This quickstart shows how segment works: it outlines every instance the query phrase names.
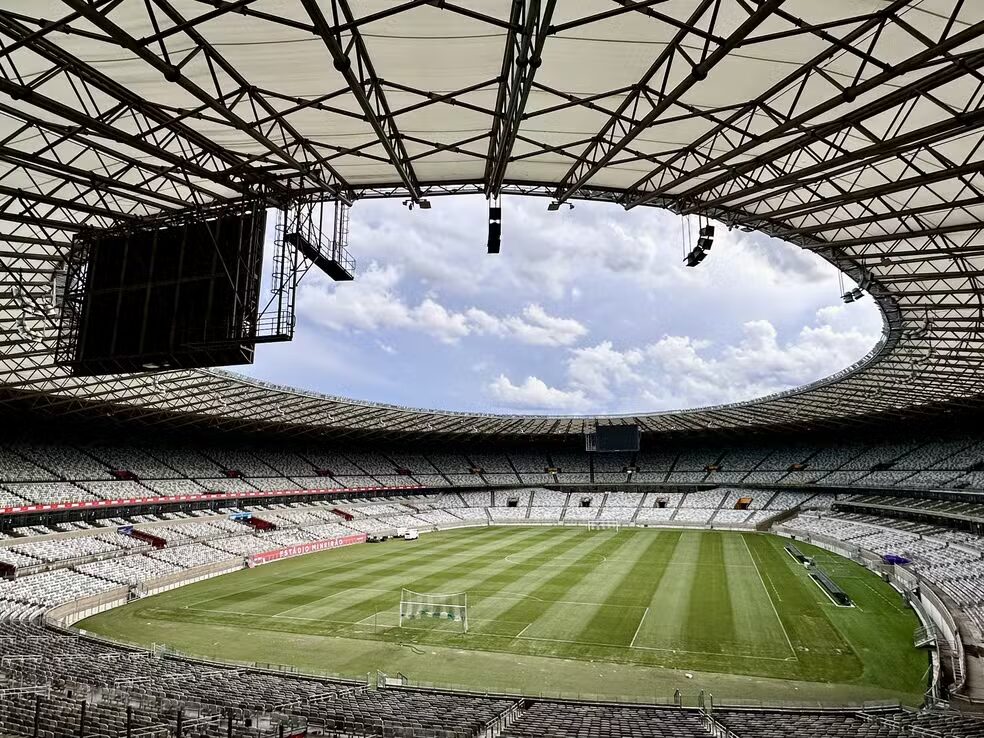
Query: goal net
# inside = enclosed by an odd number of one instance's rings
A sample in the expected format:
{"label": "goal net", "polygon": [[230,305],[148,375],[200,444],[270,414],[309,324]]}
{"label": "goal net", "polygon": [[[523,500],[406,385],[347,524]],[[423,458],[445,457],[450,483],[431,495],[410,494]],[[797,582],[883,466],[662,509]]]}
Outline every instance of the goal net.
{"label": "goal net", "polygon": [[413,621],[421,619],[433,619],[442,620],[448,623],[459,623],[464,632],[468,632],[467,609],[467,593],[442,594],[438,593],[419,593],[404,588],[401,593],[399,620],[399,626],[403,628],[405,621]]}
{"label": "goal net", "polygon": [[620,531],[621,523],[616,521],[589,521],[588,526],[589,530],[601,530],[606,529]]}

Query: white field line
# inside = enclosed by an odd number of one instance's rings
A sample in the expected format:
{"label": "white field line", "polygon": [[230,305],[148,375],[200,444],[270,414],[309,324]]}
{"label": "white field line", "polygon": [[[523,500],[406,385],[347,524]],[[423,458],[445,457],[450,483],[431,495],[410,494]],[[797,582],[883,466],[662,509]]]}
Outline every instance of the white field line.
{"label": "white field line", "polygon": [[780,617],[771,594],[763,579],[761,571],[751,552],[746,539],[744,535],[740,535],[741,539],[758,575],[761,584],[768,597],[771,606],[789,647],[792,656],[798,658],[795,649]]}
{"label": "white field line", "polygon": [[778,589],[775,585],[768,572],[766,570],[765,576],[772,588],[772,590],[775,594],[780,603],[783,601]]}
{"label": "white field line", "polygon": [[651,609],[647,606],[642,616],[632,639],[630,642],[630,648],[635,648],[635,643],[644,621],[648,614]]}
{"label": "white field line", "polygon": [[526,631],[527,630],[532,626],[533,622],[532,621],[526,625],[515,637],[516,638],[521,638]]}

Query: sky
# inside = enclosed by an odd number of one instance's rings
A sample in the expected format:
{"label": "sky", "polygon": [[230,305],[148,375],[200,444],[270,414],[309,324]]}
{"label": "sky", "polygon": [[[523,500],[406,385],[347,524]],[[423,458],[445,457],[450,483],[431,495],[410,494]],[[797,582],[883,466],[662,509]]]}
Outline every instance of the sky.
{"label": "sky", "polygon": [[548,213],[546,198],[504,197],[501,254],[486,254],[487,202],[480,196],[433,197],[431,210],[409,210],[397,200],[358,201],[351,210],[350,250],[358,262],[355,281],[338,283],[311,269],[297,290],[297,330],[292,343],[260,345],[254,365],[233,370],[267,381],[334,395],[414,407],[496,413],[607,414],[674,410],[745,400],[798,386],[837,372],[863,357],[877,343],[883,323],[872,298],[844,305],[836,270],[819,257],[777,239],[718,226],[709,257],[695,269],[682,264],[687,228],[695,235],[698,223],[652,207],[626,211],[613,204],[577,202],[573,208]]}

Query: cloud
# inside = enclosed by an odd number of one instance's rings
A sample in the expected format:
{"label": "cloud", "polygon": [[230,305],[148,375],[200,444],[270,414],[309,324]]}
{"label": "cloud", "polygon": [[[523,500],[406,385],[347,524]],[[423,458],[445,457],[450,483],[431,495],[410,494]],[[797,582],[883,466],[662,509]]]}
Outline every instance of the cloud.
{"label": "cloud", "polygon": [[302,314],[322,326],[336,331],[377,332],[384,330],[415,330],[431,336],[444,343],[455,343],[470,335],[489,335],[527,345],[552,346],[567,346],[573,344],[588,333],[588,329],[576,319],[551,315],[539,304],[528,304],[516,315],[498,316],[476,307],[456,311],[443,305],[435,294],[426,295],[417,305],[410,304],[400,290],[402,276],[399,268],[392,265],[383,267],[373,262],[362,274],[357,285],[334,285],[323,279],[316,279],[302,287],[297,304]]}
{"label": "cloud", "polygon": [[749,398],[815,380],[855,361],[874,345],[882,321],[870,299],[854,305],[841,305],[836,270],[816,255],[762,234],[731,231],[719,224],[711,257],[697,269],[684,268],[682,261],[687,225],[675,214],[642,207],[626,212],[611,204],[577,202],[575,211],[546,212],[546,199],[505,197],[502,254],[489,256],[484,245],[487,202],[479,195],[435,199],[432,210],[410,212],[395,201],[362,200],[353,208],[350,248],[360,263],[354,283],[334,283],[313,269],[299,289],[297,341],[262,348],[250,375],[326,392],[412,405],[475,411],[625,412],[672,409]]}
{"label": "cloud", "polygon": [[572,412],[585,411],[591,402],[578,390],[562,390],[550,387],[539,378],[529,376],[519,385],[514,385],[505,375],[500,375],[489,384],[489,390],[493,398],[505,406],[530,410]]}
{"label": "cloud", "polygon": [[569,350],[566,362],[566,385],[554,387],[535,376],[527,376],[521,385],[515,385],[502,373],[486,386],[490,398],[513,410],[551,409],[563,412],[578,412],[587,407],[606,412],[642,412],[704,406],[751,399],[795,387],[843,369],[873,346],[878,335],[861,329],[845,318],[844,306],[818,310],[813,324],[806,326],[788,342],[781,341],[775,327],[767,320],[746,321],[736,343],[718,348],[711,342],[686,336],[668,335],[646,345],[617,349],[610,340]]}
{"label": "cloud", "polygon": [[588,333],[588,329],[576,319],[551,316],[539,304],[529,304],[523,308],[520,315],[497,318],[484,311],[474,308],[468,310],[467,315],[474,329],[478,333],[497,336],[510,339],[523,344],[545,346],[568,346],[575,343]]}

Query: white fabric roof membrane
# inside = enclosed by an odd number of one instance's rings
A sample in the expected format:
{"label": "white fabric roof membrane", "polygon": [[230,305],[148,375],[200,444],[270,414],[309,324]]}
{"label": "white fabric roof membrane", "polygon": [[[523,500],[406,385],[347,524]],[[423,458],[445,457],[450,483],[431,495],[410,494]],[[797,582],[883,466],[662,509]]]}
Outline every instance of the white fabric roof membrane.
{"label": "white fabric roof membrane", "polygon": [[980,394],[984,189],[981,167],[984,27],[977,4],[950,0],[642,0],[634,4],[605,0],[462,0],[442,3],[334,0],[171,0],[95,5],[79,0],[7,1],[0,9],[0,321],[0,379],[8,393],[30,391],[55,404],[70,397],[138,408],[166,419],[193,413],[257,423],[295,424],[309,429],[468,433],[575,433],[599,419],[487,416],[386,407],[264,386],[223,374],[194,372],[88,379],[68,377],[52,360],[57,314],[50,305],[54,274],[77,229],[249,197],[257,186],[243,171],[265,172],[270,193],[286,201],[299,189],[348,198],[392,196],[417,200],[451,192],[518,192],[663,207],[786,238],[831,260],[877,299],[886,317],[885,338],[863,363],[811,387],[739,405],[628,418],[652,431],[832,422],[946,402],[970,402]]}

